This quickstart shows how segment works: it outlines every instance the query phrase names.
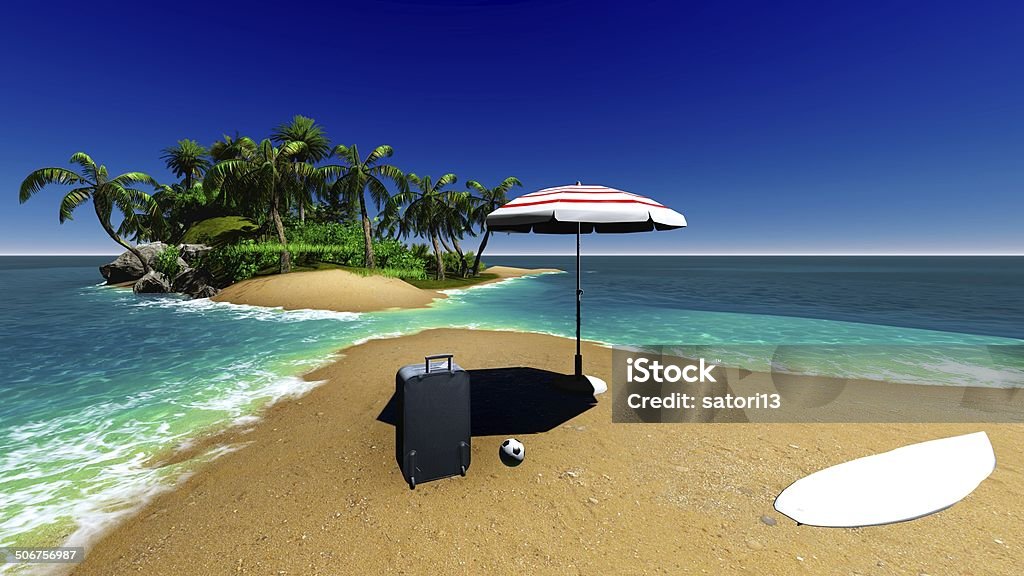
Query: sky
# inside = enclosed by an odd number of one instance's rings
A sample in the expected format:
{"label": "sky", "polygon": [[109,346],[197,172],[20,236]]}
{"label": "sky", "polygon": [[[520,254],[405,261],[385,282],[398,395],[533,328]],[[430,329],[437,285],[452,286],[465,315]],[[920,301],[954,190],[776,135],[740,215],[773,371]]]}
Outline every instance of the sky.
{"label": "sky", "polygon": [[[160,150],[186,137],[206,144],[235,132],[259,139],[298,113],[317,119],[334,143],[394,146],[393,162],[405,171],[437,176],[449,172],[492,185],[513,174],[525,184],[520,193],[573,182],[608,185],[651,197],[685,214],[690,226],[673,232],[587,236],[583,241],[585,253],[761,254],[780,253],[1024,253],[1024,4],[1017,2],[664,2],[391,0],[318,6],[312,3],[207,2],[203,3],[17,3],[7,6],[0,27],[2,151],[0,158],[0,254],[111,254],[120,252],[85,207],[73,221],[57,224],[61,188],[47,188],[20,206],[17,191],[27,173],[44,166],[65,166],[72,153],[84,150],[113,173],[144,170],[166,184],[174,181],[160,159]],[[491,254],[570,253],[573,237],[499,234],[487,246]]]}

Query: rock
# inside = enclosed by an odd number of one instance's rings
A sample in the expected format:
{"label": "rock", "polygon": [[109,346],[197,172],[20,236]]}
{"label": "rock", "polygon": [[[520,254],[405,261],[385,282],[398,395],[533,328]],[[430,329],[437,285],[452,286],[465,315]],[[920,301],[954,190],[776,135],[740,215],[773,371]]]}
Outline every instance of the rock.
{"label": "rock", "polygon": [[208,285],[204,285],[198,290],[188,295],[194,299],[203,298],[210,298],[216,295],[220,291],[213,287]]}
{"label": "rock", "polygon": [[212,247],[204,244],[180,244],[178,247],[180,251],[181,258],[190,266],[194,266],[200,258],[208,253],[212,250]]}
{"label": "rock", "polygon": [[760,518],[761,522],[769,526],[774,526],[778,523],[773,517],[766,515],[762,515]]}
{"label": "rock", "polygon": [[186,268],[175,277],[171,284],[172,291],[186,294],[193,298],[207,298],[216,294],[218,290],[210,285],[210,279],[206,273],[198,269],[192,268]]}
{"label": "rock", "polygon": [[593,505],[597,505],[599,502],[599,500],[598,499],[593,497],[589,497],[588,500],[589,503]]}
{"label": "rock", "polygon": [[746,545],[749,549],[754,550],[761,550],[764,546],[758,541],[754,539],[746,539]]}
{"label": "rock", "polygon": [[164,274],[155,271],[151,271],[136,282],[133,287],[134,293],[167,293],[171,291],[170,283]]}
{"label": "rock", "polygon": [[[111,262],[98,268],[108,284],[116,284],[140,279],[144,273],[142,264],[136,256],[130,251],[126,251]],[[168,246],[160,241],[148,244],[141,244],[136,247],[151,268],[158,254]],[[187,263],[179,258],[179,264],[187,268]]]}

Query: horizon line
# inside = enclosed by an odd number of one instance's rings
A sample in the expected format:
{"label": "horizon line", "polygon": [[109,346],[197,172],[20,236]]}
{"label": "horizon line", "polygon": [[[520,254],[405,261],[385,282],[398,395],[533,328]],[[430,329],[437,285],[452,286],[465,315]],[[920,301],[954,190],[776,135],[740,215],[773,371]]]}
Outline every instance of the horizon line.
{"label": "horizon line", "polygon": [[[848,257],[869,256],[894,257],[919,256],[966,257],[1024,257],[1024,252],[1014,253],[992,253],[988,252],[970,253],[911,252],[875,253],[866,252],[862,253],[848,252],[823,253],[801,252],[770,252],[766,253],[750,252],[732,252],[722,253],[712,252],[690,253],[587,253],[580,256],[664,256],[719,257],[736,256],[777,257],[798,256],[809,257],[832,256]],[[0,257],[27,257],[31,256],[44,257],[117,257],[121,254],[111,253],[0,253]],[[501,257],[558,256],[576,256],[576,252],[558,252],[556,253],[493,253],[488,256]]]}

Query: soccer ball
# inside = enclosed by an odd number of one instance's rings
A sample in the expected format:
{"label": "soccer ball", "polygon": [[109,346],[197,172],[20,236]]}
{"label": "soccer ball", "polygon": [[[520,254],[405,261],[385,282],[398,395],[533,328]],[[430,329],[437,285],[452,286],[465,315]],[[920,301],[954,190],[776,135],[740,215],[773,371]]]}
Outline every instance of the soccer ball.
{"label": "soccer ball", "polygon": [[525,446],[519,441],[513,438],[509,438],[502,443],[499,449],[499,455],[502,462],[506,465],[512,467],[518,466],[524,460],[525,454]]}

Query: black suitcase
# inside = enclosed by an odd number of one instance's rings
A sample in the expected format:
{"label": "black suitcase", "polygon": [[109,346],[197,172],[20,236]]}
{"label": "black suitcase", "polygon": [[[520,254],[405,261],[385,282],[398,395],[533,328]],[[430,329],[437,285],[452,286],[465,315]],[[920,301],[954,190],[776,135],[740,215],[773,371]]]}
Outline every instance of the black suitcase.
{"label": "black suitcase", "polygon": [[411,490],[419,483],[460,474],[464,476],[470,465],[471,439],[470,402],[470,378],[466,371],[453,362],[451,353],[426,356],[424,363],[405,366],[398,371],[396,378],[397,421],[396,426],[396,459]]}

